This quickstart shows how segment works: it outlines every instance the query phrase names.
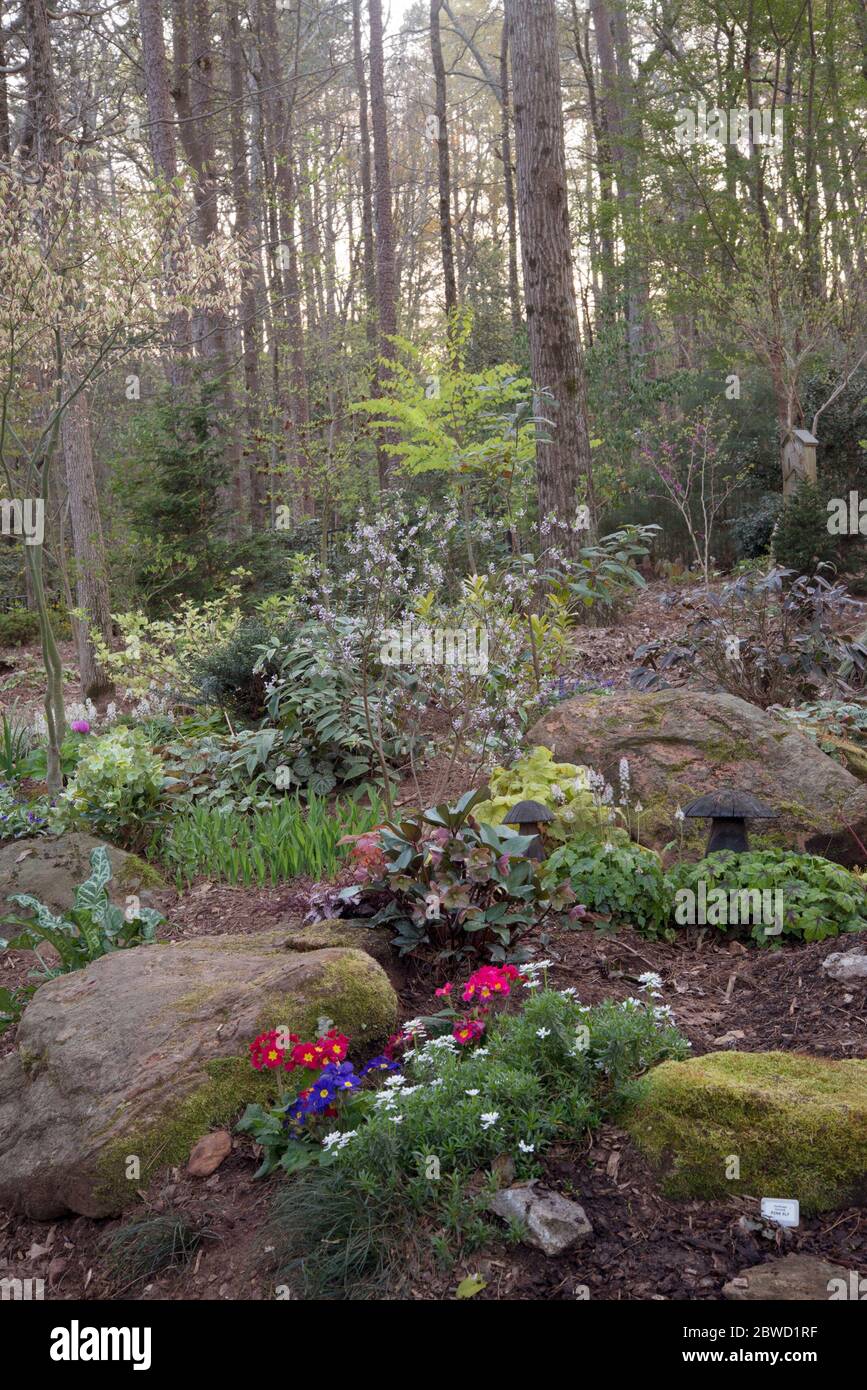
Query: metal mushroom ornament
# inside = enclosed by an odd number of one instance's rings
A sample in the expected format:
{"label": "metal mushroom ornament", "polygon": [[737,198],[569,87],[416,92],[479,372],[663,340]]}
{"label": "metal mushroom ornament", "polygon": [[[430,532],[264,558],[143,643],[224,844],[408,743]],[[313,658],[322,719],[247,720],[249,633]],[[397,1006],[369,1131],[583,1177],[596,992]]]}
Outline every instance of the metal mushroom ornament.
{"label": "metal mushroom ornament", "polygon": [[551,811],[539,801],[527,800],[519,803],[503,818],[505,824],[518,826],[519,832],[523,835],[536,837],[526,851],[526,857],[541,862],[545,858],[540,826],[553,821],[554,817]]}
{"label": "metal mushroom ornament", "polygon": [[704,795],[684,808],[684,816],[692,818],[711,818],[711,826],[706,854],[724,851],[745,852],[749,848],[745,822],[748,819],[776,819],[776,813],[751,794],[735,790],[721,789]]}

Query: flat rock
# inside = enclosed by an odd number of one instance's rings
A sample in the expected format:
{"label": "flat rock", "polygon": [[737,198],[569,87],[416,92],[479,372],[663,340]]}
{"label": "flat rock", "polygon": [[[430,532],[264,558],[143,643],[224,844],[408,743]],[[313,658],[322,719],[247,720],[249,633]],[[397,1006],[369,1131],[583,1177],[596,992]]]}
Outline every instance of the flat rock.
{"label": "flat rock", "polygon": [[828,1301],[837,1286],[831,1284],[832,1280],[843,1279],[847,1288],[849,1283],[849,1270],[814,1255],[793,1253],[743,1270],[732,1280],[724,1285],[722,1292],[725,1299],[735,1301]]}
{"label": "flat rock", "polygon": [[232,1145],[231,1136],[227,1130],[218,1130],[203,1136],[193,1147],[186,1170],[190,1176],[204,1178],[215,1172],[231,1151]]}
{"label": "flat rock", "polygon": [[490,1201],[490,1209],[507,1222],[519,1222],[527,1229],[526,1243],[540,1249],[548,1256],[559,1255],[581,1241],[593,1235],[593,1228],[581,1206],[557,1193],[537,1186],[535,1179],[529,1183],[515,1185],[498,1191]]}
{"label": "flat rock", "polygon": [[867,984],[867,952],[856,949],[845,952],[837,952],[827,955],[822,964],[823,971],[833,980],[845,985]]}
{"label": "flat rock", "polygon": [[197,1140],[216,1126],[230,1127],[248,1102],[274,1098],[274,1076],[250,1066],[248,1044],[263,1029],[282,1027],[310,1037],[325,1016],[351,1038],[356,1057],[373,1051],[396,1026],[397,998],[384,972],[370,956],[347,948],[330,948],[301,952],[286,949],[280,930],[256,935],[203,937],[176,944],[157,944],[113,952],[81,970],[41,985],[17,1027],[17,1049],[0,1063],[0,1204],[38,1219],[51,1219],[72,1212],[97,1218],[119,1212],[161,1167],[184,1164]]}
{"label": "flat rock", "polygon": [[112,879],[107,886],[108,895],[116,905],[124,907],[128,896],[136,894],[144,905],[150,905],[149,890],[166,886],[156,870],[142,859],[84,833],[72,832],[61,836],[12,841],[0,846],[0,916],[8,909],[4,897],[13,894],[32,894],[57,914],[71,907],[77,886],[91,875],[91,852],[102,844],[107,851],[112,871]]}
{"label": "flat rock", "polygon": [[754,821],[750,828],[753,843],[774,844],[824,856],[851,867],[864,857],[848,824],[863,843],[867,842],[867,786],[805,736],[771,714],[732,695],[679,689],[648,693],[620,692],[607,696],[587,695],[565,701],[546,713],[530,730],[525,742],[550,748],[557,760],[592,766],[616,788],[619,760],[625,757],[630,765],[632,800],[641,802],[641,841],[658,849],[684,834],[690,847],[698,848],[707,838],[707,822],[676,822],[675,811],[697,797],[719,788],[734,788],[755,794],[779,814],[778,821]]}

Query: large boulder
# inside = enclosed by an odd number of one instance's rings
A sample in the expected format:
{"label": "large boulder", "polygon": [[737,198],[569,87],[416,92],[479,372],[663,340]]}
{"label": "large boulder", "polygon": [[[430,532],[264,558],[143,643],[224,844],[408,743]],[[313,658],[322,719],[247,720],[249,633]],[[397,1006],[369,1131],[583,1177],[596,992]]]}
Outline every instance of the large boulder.
{"label": "large boulder", "polygon": [[867,1060],[834,1061],[790,1053],[722,1052],[656,1066],[639,1082],[623,1123],[657,1171],[665,1192],[672,1197],[713,1198],[732,1195],[797,1199],[806,1214],[852,1205],[867,1205]]}
{"label": "large boulder", "polygon": [[585,695],[559,704],[543,716],[528,733],[527,743],[551,747],[556,759],[595,767],[616,787],[620,759],[629,761],[632,799],[641,803],[640,833],[642,841],[658,849],[684,832],[693,848],[706,840],[708,827],[704,822],[676,822],[675,810],[708,791],[725,786],[753,793],[779,813],[779,820],[755,822],[750,840],[754,847],[782,846],[823,855],[850,867],[864,860],[857,840],[867,844],[867,786],[784,721],[735,696],[680,689],[649,693],[621,692],[608,696]]}
{"label": "large boulder", "polygon": [[352,1038],[354,1056],[363,1058],[393,1031],[397,1016],[397,998],[383,970],[367,953],[342,947],[298,951],[286,946],[284,930],[257,935],[205,937],[177,944],[156,944],[112,953],[79,971],[41,985],[18,1026],[17,1050],[0,1064],[0,1203],[38,1219],[52,1219],[70,1211],[95,1217],[118,1213],[160,1166],[184,1163],[196,1141],[215,1124],[230,1125],[249,1101],[265,1102],[275,1094],[275,1074],[251,1067],[247,1045],[260,1031],[281,1026],[310,1037],[325,1016]]}
{"label": "large boulder", "polygon": [[[6,911],[5,896],[12,894],[31,894],[44,903],[55,913],[61,913],[72,905],[76,889],[91,873],[90,854],[103,842],[85,833],[71,832],[57,838],[53,837],[11,841],[0,846],[0,917]],[[112,880],[106,887],[111,899],[117,906],[124,906],[128,896],[136,895],[147,904],[149,890],[166,886],[159,873],[145,861],[114,846],[105,845],[112,868]]]}

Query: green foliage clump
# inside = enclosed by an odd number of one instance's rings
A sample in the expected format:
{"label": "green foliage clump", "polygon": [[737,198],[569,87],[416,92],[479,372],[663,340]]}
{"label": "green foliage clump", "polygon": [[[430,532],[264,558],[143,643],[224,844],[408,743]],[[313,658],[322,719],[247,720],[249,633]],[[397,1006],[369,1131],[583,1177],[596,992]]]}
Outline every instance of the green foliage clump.
{"label": "green foliage clump", "polygon": [[771,547],[771,539],[783,505],[782,496],[776,493],[767,493],[762,495],[748,513],[732,518],[728,525],[738,559],[756,559],[767,555]]}
{"label": "green foliage clump", "polygon": [[83,744],[73,778],[59,798],[55,818],[57,828],[86,829],[122,840],[126,845],[139,847],[149,840],[164,783],[163,765],[142,734],[136,729],[118,727]]}
{"label": "green foliage clump", "polygon": [[[435,1037],[409,1054],[405,1078],[392,1078],[378,1094],[368,1120],[335,1151],[333,1164],[304,1171],[278,1203],[274,1237],[285,1275],[297,1281],[304,1296],[371,1297],[377,1284],[395,1276],[424,1228],[436,1252],[447,1257],[451,1242],[470,1250],[495,1234],[485,1206],[499,1182],[493,1162],[504,1154],[512,1157],[518,1178],[538,1176],[540,1155],[555,1141],[579,1142],[586,1129],[619,1110],[629,1079],[663,1059],[687,1055],[688,1044],[659,1011],[637,1000],[585,1009],[572,997],[542,988],[524,999],[520,1012],[500,1014],[490,1022],[480,1050],[461,1052],[449,1035]],[[490,1173],[482,1189],[471,1179],[487,1169]],[[439,1161],[436,1181],[429,1170],[430,1155]]]}
{"label": "green foliage clump", "polygon": [[[761,944],[777,943],[782,937],[818,941],[843,933],[867,930],[867,892],[855,876],[842,867],[822,857],[776,849],[741,853],[726,852],[711,855],[695,864],[680,864],[669,875],[669,887],[675,898],[674,920],[678,922],[677,893],[685,889],[698,896],[702,883],[708,899],[707,915],[709,924],[737,935],[748,935]],[[721,909],[715,913],[710,901],[711,894],[718,890],[727,898],[732,893],[780,892],[782,904],[781,932],[767,932],[767,923],[753,921],[749,933],[745,922],[730,923],[731,911],[722,911],[722,895],[717,900]],[[746,914],[739,907],[737,914],[741,920]],[[712,921],[712,914],[726,920]]]}
{"label": "green foliage clump", "polygon": [[[13,940],[0,939],[0,948],[35,950],[42,968],[39,978],[48,979],[80,969],[99,957],[118,949],[152,942],[155,938],[155,928],[164,919],[156,909],[139,907],[134,914],[128,915],[109,900],[106,888],[112,877],[110,860],[104,846],[99,846],[91,854],[91,876],[77,887],[71,908],[59,918],[47,906],[30,894],[11,895],[7,901],[34,913],[33,920],[7,917],[2,922],[24,929]],[[60,966],[47,966],[39,954],[39,942],[49,943],[60,956]]]}
{"label": "green foliage clump", "polygon": [[0,646],[22,646],[36,639],[39,632],[39,624],[37,612],[21,607],[0,612]]}
{"label": "green foliage clump", "polygon": [[196,686],[204,703],[228,710],[233,715],[251,724],[263,718],[266,707],[266,683],[270,675],[267,666],[259,665],[262,647],[269,642],[271,632],[267,624],[259,617],[251,617],[242,621],[226,640],[214,648],[202,651],[193,657],[190,674],[192,683]]}
{"label": "green foliage clump", "polygon": [[348,850],[340,844],[344,837],[361,834],[382,822],[382,808],[375,796],[370,806],[339,800],[330,808],[325,800],[312,795],[303,804],[298,797],[285,798],[272,808],[243,814],[238,811],[198,805],[169,820],[151,850],[173,872],[179,888],[200,875],[234,884],[262,886],[281,883],[301,875],[319,880],[332,878],[339,872]]}
{"label": "green foliage clump", "polygon": [[836,700],[822,700],[802,704],[794,709],[775,705],[770,712],[795,725],[798,730],[817,743],[820,749],[863,780],[867,780],[867,704]]}
{"label": "green foliage clump", "polygon": [[494,825],[501,824],[515,805],[524,800],[538,801],[554,813],[555,819],[544,827],[545,837],[561,842],[577,831],[589,831],[599,826],[599,814],[590,786],[588,768],[569,763],[554,763],[552,750],[538,745],[508,768],[496,767],[489,780],[490,797],[475,805],[473,813],[476,820]]}
{"label": "green foliage clump", "polygon": [[829,564],[838,566],[841,558],[841,546],[839,538],[830,534],[828,527],[828,487],[820,488],[817,484],[803,483],[785,502],[780,512],[773,536],[773,552],[778,565],[792,570],[798,575],[814,573],[820,564]]}
{"label": "green foliage clump", "polygon": [[545,866],[546,881],[554,885],[569,880],[578,901],[595,913],[610,917],[614,924],[631,926],[648,937],[669,936],[670,897],[659,858],[655,853],[634,843],[621,833],[601,842],[598,835],[579,835],[570,839],[547,859]]}
{"label": "green foliage clump", "polygon": [[538,864],[525,857],[534,837],[521,835],[508,827],[476,822],[471,814],[481,792],[467,792],[454,807],[443,804],[382,828],[380,835],[386,865],[380,876],[363,885],[343,890],[343,899],[355,905],[367,896],[377,904],[384,902],[371,920],[371,926],[390,924],[396,931],[393,943],[403,955],[433,949],[437,962],[456,961],[480,954],[495,962],[525,958],[517,944],[523,934],[569,904],[574,896],[568,884],[545,888]]}

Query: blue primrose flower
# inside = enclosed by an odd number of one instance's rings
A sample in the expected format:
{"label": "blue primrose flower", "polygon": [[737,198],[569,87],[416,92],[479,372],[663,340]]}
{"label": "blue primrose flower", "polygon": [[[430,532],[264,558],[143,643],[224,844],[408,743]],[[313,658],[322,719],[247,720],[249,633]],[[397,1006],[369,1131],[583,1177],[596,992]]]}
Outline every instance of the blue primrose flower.
{"label": "blue primrose flower", "polygon": [[355,1073],[354,1065],[350,1062],[343,1062],[339,1064],[329,1064],[324,1068],[314,1089],[314,1094],[322,1087],[323,1083],[336,1091],[346,1091],[356,1089],[360,1084],[359,1078]]}
{"label": "blue primrose flower", "polygon": [[391,1073],[398,1072],[402,1069],[399,1063],[388,1058],[383,1055],[380,1055],[370,1060],[362,1069],[360,1074],[362,1078],[373,1072],[382,1073]]}

